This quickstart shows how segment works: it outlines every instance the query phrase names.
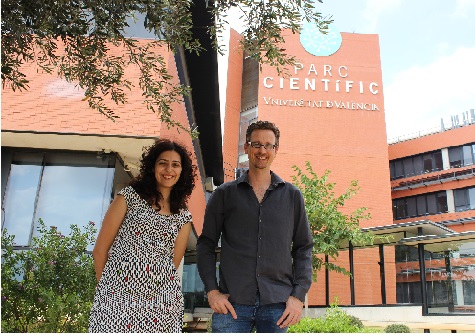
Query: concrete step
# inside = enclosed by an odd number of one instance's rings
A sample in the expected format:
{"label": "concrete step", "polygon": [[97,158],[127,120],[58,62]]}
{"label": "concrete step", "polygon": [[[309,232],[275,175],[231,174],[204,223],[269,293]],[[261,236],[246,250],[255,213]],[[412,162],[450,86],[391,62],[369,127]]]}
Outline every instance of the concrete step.
{"label": "concrete step", "polygon": [[194,312],[193,313],[193,318],[204,318],[208,319],[211,318],[213,311],[209,308],[195,308]]}

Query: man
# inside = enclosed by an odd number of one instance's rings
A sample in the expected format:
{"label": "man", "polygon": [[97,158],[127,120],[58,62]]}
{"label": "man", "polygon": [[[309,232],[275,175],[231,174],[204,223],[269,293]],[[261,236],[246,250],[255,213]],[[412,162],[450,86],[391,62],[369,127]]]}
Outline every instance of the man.
{"label": "man", "polygon": [[[292,184],[285,182],[270,169],[279,147],[280,131],[272,122],[259,121],[248,126],[244,148],[249,158],[249,170],[236,180],[219,186],[214,192],[207,205],[204,221],[203,231],[197,242],[198,269],[206,290],[209,304],[214,313],[212,319],[212,332],[250,332],[254,328],[259,332],[286,332],[289,326],[297,323],[300,319],[306,294],[312,282],[312,258],[313,240],[310,231],[301,192]],[[216,277],[216,256],[215,251],[221,236],[221,252],[219,274],[219,286]]]}

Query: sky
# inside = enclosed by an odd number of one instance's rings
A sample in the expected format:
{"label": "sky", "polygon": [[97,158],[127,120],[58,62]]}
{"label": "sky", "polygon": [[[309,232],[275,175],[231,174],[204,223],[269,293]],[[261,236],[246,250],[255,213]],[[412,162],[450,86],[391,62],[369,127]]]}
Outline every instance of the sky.
{"label": "sky", "polygon": [[[378,34],[379,38],[387,135],[389,141],[424,133],[441,128],[442,119],[446,128],[451,125],[451,116],[457,115],[462,123],[462,113],[475,108],[475,0],[323,0],[323,4],[316,3],[317,10],[325,16],[331,16],[337,29],[342,32],[369,34]],[[230,20],[232,28],[242,32],[242,27],[238,19]],[[220,77],[224,76],[227,70],[220,61]],[[220,103],[224,104],[223,90]],[[226,83],[220,78],[220,84]]]}

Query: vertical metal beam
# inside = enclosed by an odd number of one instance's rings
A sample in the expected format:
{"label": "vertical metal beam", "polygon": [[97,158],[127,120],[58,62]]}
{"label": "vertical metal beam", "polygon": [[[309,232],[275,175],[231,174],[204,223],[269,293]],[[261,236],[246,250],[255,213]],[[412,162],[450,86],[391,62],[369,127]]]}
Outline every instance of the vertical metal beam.
{"label": "vertical metal beam", "polygon": [[349,255],[350,271],[351,275],[350,280],[350,285],[351,301],[351,305],[355,305],[355,289],[354,270],[354,258],[353,253],[354,251],[353,246],[351,242],[349,242]]}
{"label": "vertical metal beam", "polygon": [[39,195],[42,185],[44,176],[44,172],[46,164],[46,157],[45,153],[42,153],[41,170],[39,176],[38,184],[37,186],[34,204],[33,214],[32,219],[32,223],[31,223],[29,236],[28,245],[32,245],[32,240],[34,236],[35,232],[37,228],[37,222],[36,217],[37,219],[38,205]]}
{"label": "vertical metal beam", "polygon": [[422,312],[423,316],[428,314],[427,289],[426,291],[426,271],[425,267],[424,250],[424,244],[420,243],[419,242],[418,247],[419,262],[420,272],[421,289],[422,299]]}
{"label": "vertical metal beam", "polygon": [[193,107],[196,125],[200,131],[198,137],[205,170],[206,177],[213,177],[213,183],[217,186],[221,185],[224,180],[221,125],[219,89],[218,54],[213,46],[213,39],[209,36],[208,31],[210,27],[214,26],[216,18],[210,10],[215,6],[214,1],[194,1],[190,7],[192,18],[191,36],[193,40],[199,40],[200,44],[203,48],[199,53],[188,51],[184,51],[189,82],[192,89],[190,94]]}
{"label": "vertical metal beam", "polygon": [[450,251],[445,251],[444,253],[446,270],[447,278],[447,289],[448,307],[448,311],[450,312],[454,312],[454,303],[453,296],[452,275],[452,271],[450,257]]}
{"label": "vertical metal beam", "polygon": [[[326,306],[330,306],[330,297],[329,284],[330,286],[329,279],[329,271],[327,266],[325,266],[325,292]],[[329,260],[328,255],[325,255],[325,263],[328,263]]]}
{"label": "vertical metal beam", "polygon": [[382,304],[386,304],[386,290],[385,271],[384,248],[384,244],[379,244],[379,256],[380,260],[378,263],[380,267],[380,272],[381,290],[381,294]]}

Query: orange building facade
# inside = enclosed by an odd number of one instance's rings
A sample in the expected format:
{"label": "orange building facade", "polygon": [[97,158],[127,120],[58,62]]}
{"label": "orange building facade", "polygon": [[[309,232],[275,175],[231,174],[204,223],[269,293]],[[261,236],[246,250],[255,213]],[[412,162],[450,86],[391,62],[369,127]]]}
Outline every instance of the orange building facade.
{"label": "orange building facade", "polygon": [[[137,45],[154,44],[147,50],[163,57],[163,63],[171,77],[165,85],[191,87],[191,93],[180,97],[171,104],[172,119],[189,129],[198,127],[199,135],[193,140],[189,133],[161,122],[160,117],[148,110],[139,82],[140,70],[126,61],[125,77],[131,84],[131,89],[124,91],[128,103],[117,106],[105,96],[104,102],[119,118],[114,122],[89,107],[82,90],[77,87],[77,83],[69,83],[26,63],[21,70],[28,81],[28,90],[13,92],[6,84],[2,90],[1,113],[1,147],[2,228],[15,235],[15,249],[28,249],[32,239],[37,234],[38,220],[42,219],[46,226],[55,226],[65,235],[69,233],[70,223],[81,227],[93,221],[99,230],[103,217],[116,193],[139,173],[139,162],[144,148],[153,144],[156,139],[167,138],[179,141],[193,153],[193,162],[198,168],[196,186],[187,205],[193,217],[193,226],[180,270],[185,302],[186,318],[190,317],[195,305],[204,305],[203,285],[197,272],[195,247],[197,235],[202,229],[206,201],[215,186],[223,183],[222,139],[221,135],[217,54],[208,35],[201,30],[191,30],[191,40],[199,41],[203,49],[199,54],[188,52],[182,46],[173,46],[174,54],[166,42],[155,44],[158,35],[144,27],[145,14],[135,13],[125,29],[124,35],[133,37]],[[190,9],[192,26],[212,26],[215,19],[206,2],[194,4]],[[129,52],[118,46],[108,45],[108,56],[127,57]],[[201,294],[199,299],[195,298],[197,292]]]}
{"label": "orange building facade", "polygon": [[[370,248],[347,248],[342,250],[336,264],[352,270],[353,278],[332,272],[320,271],[308,294],[308,306],[315,307],[328,305],[337,299],[340,305],[389,305],[401,303],[420,303],[409,299],[402,294],[405,289],[400,273],[403,266],[398,260],[400,240],[421,234],[447,234],[451,232],[473,231],[473,225],[465,223],[457,230],[455,226],[449,229],[438,221],[454,219],[457,215],[449,212],[432,217],[414,218],[418,223],[407,225],[408,220],[394,220],[393,201],[408,191],[397,191],[393,188],[396,181],[391,179],[390,161],[396,157],[423,153],[426,149],[422,143],[392,145],[388,148],[384,110],[384,97],[378,36],[337,32],[330,28],[330,41],[322,42],[317,40],[310,43],[304,27],[301,35],[284,31],[286,53],[297,56],[297,66],[288,69],[288,76],[278,74],[274,68],[264,64],[260,72],[257,63],[245,56],[239,48],[240,34],[231,30],[224,128],[223,155],[225,180],[230,180],[249,164],[243,150],[247,125],[257,120],[267,120],[275,123],[281,131],[280,146],[272,169],[285,180],[290,182],[295,174],[294,165],[304,170],[306,162],[310,163],[315,172],[320,176],[327,170],[331,171],[329,181],[336,183],[335,193],[340,194],[346,190],[352,180],[357,180],[360,190],[346,205],[342,211],[347,213],[361,207],[367,208],[372,218],[359,223],[363,229],[393,235],[393,240],[388,244],[378,244]],[[472,126],[454,135],[444,132],[438,136],[449,146],[446,138],[459,139],[461,144],[475,141],[475,133]],[[475,182],[457,181],[458,187],[467,187]],[[465,259],[468,263],[473,265],[473,260]],[[425,146],[432,144],[432,140],[428,140]],[[474,293],[467,287],[467,293]]]}
{"label": "orange building facade", "polygon": [[[381,67],[379,55],[378,35],[368,35],[341,33],[342,40],[340,48],[331,56],[316,56],[306,51],[297,35],[286,33],[285,49],[289,54],[298,56],[298,66],[289,69],[289,77],[277,74],[274,68],[265,65],[260,73],[256,64],[242,56],[234,43],[230,45],[229,77],[225,123],[223,157],[226,166],[246,167],[246,155],[242,153],[245,139],[245,130],[250,122],[257,119],[272,121],[280,128],[281,136],[279,149],[272,169],[287,182],[295,175],[294,164],[304,170],[307,160],[318,175],[322,175],[326,169],[330,170],[330,181],[336,182],[336,194],[344,192],[353,180],[357,180],[361,190],[349,202],[345,211],[352,211],[360,207],[367,207],[372,219],[361,223],[363,228],[392,223],[391,203]],[[368,281],[379,283],[380,277],[378,248],[356,251],[355,262],[355,288],[357,304],[382,304],[380,286],[367,286]],[[349,277],[330,272],[329,297],[332,302],[337,296],[340,304],[351,304]],[[324,271],[319,274],[308,295],[309,305],[326,305]],[[395,276],[386,279],[387,302],[395,303]],[[349,269],[348,252],[342,251],[339,263]],[[392,250],[388,248],[385,252],[387,261],[395,258]],[[239,37],[236,32],[231,32],[231,41],[237,41]],[[241,83],[233,72],[243,72]],[[394,263],[388,263],[387,267],[394,268]]]}
{"label": "orange building facade", "polygon": [[[456,232],[475,231],[475,220],[468,220],[475,217],[475,209],[470,204],[470,198],[464,197],[460,201],[454,199],[454,191],[469,190],[469,197],[471,188],[475,186],[475,181],[473,177],[473,157],[475,150],[475,125],[471,124],[462,126],[432,135],[393,144],[389,146],[389,156],[391,168],[391,177],[392,199],[395,200],[442,192],[445,192],[447,200],[447,212],[433,213],[429,211],[425,213],[420,212],[404,214],[398,214],[395,218],[396,223],[404,221],[404,218],[412,218],[423,219],[447,225]],[[397,202],[393,206],[397,207]]]}
{"label": "orange building facade", "polygon": [[[475,114],[473,109],[466,116],[464,124],[451,124],[450,129],[389,145],[389,156],[394,223],[429,221],[436,224],[449,231],[440,237],[430,236],[418,239],[418,244],[425,243],[424,273],[427,284],[428,312],[473,313],[475,301],[475,254],[473,237],[475,230]],[[421,264],[414,258],[417,239],[412,238],[413,244],[400,247],[396,265],[397,282],[400,293],[400,300],[413,300],[418,298],[420,294],[418,285],[421,281]]]}
{"label": "orange building facade", "polygon": [[[128,94],[128,104],[113,107],[119,118],[114,122],[89,107],[82,92],[74,84],[58,78],[54,75],[38,72],[34,65],[23,68],[29,82],[30,89],[22,92],[14,92],[8,89],[2,90],[2,197],[8,195],[9,189],[8,183],[11,169],[29,162],[27,158],[32,153],[43,156],[39,153],[67,152],[73,156],[75,152],[84,154],[92,153],[96,156],[101,156],[112,162],[108,165],[115,170],[121,169],[120,173],[115,172],[111,194],[118,192],[138,171],[139,160],[144,146],[150,146],[157,138],[169,138],[181,142],[193,152],[193,145],[191,137],[188,133],[172,128],[168,129],[153,112],[146,109],[140,89],[132,89]],[[189,206],[199,231],[202,224],[205,202],[202,174],[199,174],[196,188],[192,195]],[[186,126],[190,124],[184,102],[173,103],[174,119]],[[164,49],[161,53],[167,62],[168,69],[175,82],[179,81],[174,55]],[[137,69],[127,68],[128,76],[137,87],[139,74]],[[55,157],[53,153],[51,165],[55,165]],[[26,158],[16,160],[15,156]],[[198,164],[195,155],[193,163]],[[103,219],[99,216],[96,221]]]}
{"label": "orange building facade", "polygon": [[[110,203],[119,190],[126,186],[139,171],[139,162],[144,148],[151,145],[159,138],[173,139],[185,145],[193,154],[193,162],[198,168],[196,186],[187,204],[193,218],[193,228],[180,271],[184,292],[196,287],[198,275],[196,270],[193,253],[196,240],[196,232],[201,232],[206,202],[206,190],[205,181],[213,177],[207,175],[202,152],[198,141],[192,139],[189,133],[172,128],[161,122],[158,116],[146,108],[138,82],[139,71],[131,67],[126,68],[127,77],[135,86],[127,94],[128,103],[124,105],[110,105],[119,118],[114,122],[89,107],[82,91],[75,87],[75,83],[69,83],[55,76],[39,71],[33,66],[25,66],[23,70],[29,81],[29,89],[21,92],[14,92],[7,88],[3,88],[1,109],[2,143],[2,228],[15,237],[15,249],[28,249],[34,236],[38,235],[38,222],[41,218],[46,226],[56,226],[61,233],[67,235],[70,231],[70,224],[77,224],[80,228],[93,221],[98,231]],[[163,56],[174,84],[183,83],[178,71],[185,61],[164,48],[156,51]],[[195,116],[183,99],[172,104],[174,120],[189,128]],[[110,50],[119,54],[121,50]],[[138,43],[148,43],[143,39]],[[92,243],[87,250],[94,248]]]}
{"label": "orange building facade", "polygon": [[[394,236],[390,242],[363,249],[346,246],[335,263],[353,272],[353,278],[332,272],[320,271],[310,290],[307,303],[311,307],[329,306],[336,298],[342,306],[369,306],[407,304],[423,305],[423,313],[473,314],[475,304],[474,257],[475,179],[474,171],[475,153],[475,115],[470,123],[428,136],[387,145],[384,109],[384,97],[378,36],[331,32],[332,42],[313,43],[307,38],[285,32],[287,53],[297,56],[298,65],[288,69],[288,76],[279,75],[270,65],[261,69],[238,48],[239,33],[231,31],[222,153],[214,153],[203,139],[193,142],[187,133],[168,128],[152,113],[146,109],[140,91],[134,90],[128,95],[128,105],[113,108],[120,118],[114,123],[87,106],[82,93],[71,84],[32,68],[25,68],[31,88],[24,92],[2,91],[2,206],[2,227],[17,235],[17,248],[27,248],[40,216],[47,224],[66,229],[73,223],[100,222],[113,196],[136,174],[143,147],[162,137],[177,139],[195,153],[194,161],[199,168],[198,180],[189,204],[195,226],[185,256],[182,279],[186,311],[207,306],[206,295],[196,269],[195,246],[197,236],[201,234],[206,200],[218,178],[202,163],[205,150],[221,158],[225,181],[231,181],[248,163],[243,148],[247,126],[257,120],[273,121],[281,131],[280,147],[272,169],[285,180],[292,181],[294,164],[304,170],[307,160],[319,176],[330,169],[329,181],[336,183],[335,194],[343,193],[354,179],[361,189],[345,206],[344,213],[366,206],[372,218],[360,223],[363,229]],[[180,101],[172,106],[174,119],[187,126],[195,124],[195,114],[189,106],[200,106],[196,95],[192,102]],[[161,50],[176,84],[186,70],[175,55]],[[131,82],[137,82],[138,73],[129,68],[128,75]],[[205,123],[220,113],[213,112],[202,117]],[[194,78],[208,78],[208,74],[199,74]],[[220,140],[212,139],[217,147],[221,147]],[[202,101],[208,101],[210,96],[202,95]],[[197,69],[204,65],[193,61]],[[52,213],[50,204],[58,205]]]}

